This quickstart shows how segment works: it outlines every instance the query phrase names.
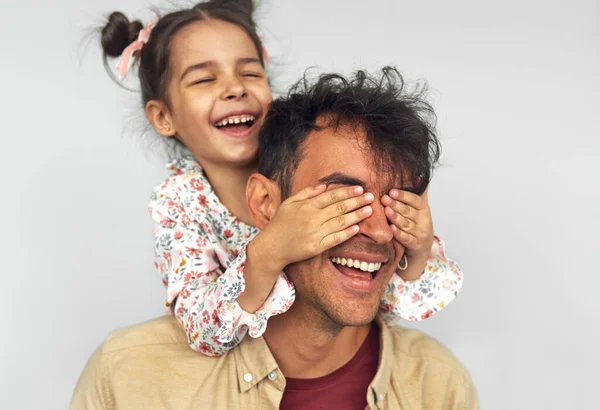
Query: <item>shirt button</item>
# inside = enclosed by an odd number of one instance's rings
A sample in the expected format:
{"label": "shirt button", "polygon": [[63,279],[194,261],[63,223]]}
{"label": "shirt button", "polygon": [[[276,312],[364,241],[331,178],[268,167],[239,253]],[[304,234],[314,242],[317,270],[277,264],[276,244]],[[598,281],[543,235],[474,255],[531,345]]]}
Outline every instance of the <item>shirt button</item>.
{"label": "shirt button", "polygon": [[243,377],[246,382],[250,383],[253,379],[253,377],[251,373],[246,373]]}
{"label": "shirt button", "polygon": [[385,394],[384,393],[380,393],[378,396],[378,400],[381,401],[383,401],[385,397]]}
{"label": "shirt button", "polygon": [[278,377],[278,375],[276,371],[273,371],[268,374],[268,378],[272,381],[276,381]]}

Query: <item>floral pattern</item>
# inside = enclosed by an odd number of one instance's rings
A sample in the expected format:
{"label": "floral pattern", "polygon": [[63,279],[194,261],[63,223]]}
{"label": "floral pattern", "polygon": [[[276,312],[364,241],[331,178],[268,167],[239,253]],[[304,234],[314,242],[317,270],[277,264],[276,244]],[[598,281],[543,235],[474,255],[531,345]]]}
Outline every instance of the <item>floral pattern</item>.
{"label": "floral pattern", "polygon": [[393,275],[381,299],[379,313],[388,324],[394,324],[400,318],[411,321],[420,321],[428,318],[445,307],[456,297],[462,286],[463,280],[463,274],[459,266],[446,256],[444,244],[440,237],[435,236],[431,252],[423,275],[417,281],[405,281],[397,274]]}
{"label": "floral pattern", "polygon": [[[154,235],[155,265],[162,277],[162,281],[167,290],[166,307],[168,312],[174,314],[184,327],[190,345],[194,350],[210,356],[219,356],[237,345],[247,333],[252,337],[259,337],[264,333],[269,317],[288,311],[295,299],[295,288],[282,271],[269,296],[261,308],[252,314],[244,311],[235,300],[245,288],[244,272],[246,244],[259,232],[237,219],[220,201],[198,163],[192,159],[182,158],[167,165],[171,175],[153,190],[149,205],[149,211],[155,223]],[[443,243],[437,236],[425,272],[419,280],[405,283],[397,274],[393,276],[381,300],[380,313],[389,324],[400,318],[411,320],[423,320],[440,310],[454,299],[462,284],[462,273],[457,265],[446,257]]]}

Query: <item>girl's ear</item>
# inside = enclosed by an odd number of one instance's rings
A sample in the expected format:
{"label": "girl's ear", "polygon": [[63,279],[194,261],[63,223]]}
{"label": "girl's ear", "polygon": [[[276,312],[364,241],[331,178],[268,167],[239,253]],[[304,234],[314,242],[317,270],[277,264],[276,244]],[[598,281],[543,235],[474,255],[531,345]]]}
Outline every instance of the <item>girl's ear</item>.
{"label": "girl's ear", "polygon": [[246,190],[247,207],[251,215],[255,226],[262,230],[266,227],[277,211],[281,202],[281,195],[279,187],[277,183],[260,174],[256,173],[249,177]]}
{"label": "girl's ear", "polygon": [[146,116],[156,131],[161,135],[165,137],[172,137],[177,134],[175,129],[170,111],[167,106],[163,102],[156,100],[151,100],[146,104],[145,109]]}

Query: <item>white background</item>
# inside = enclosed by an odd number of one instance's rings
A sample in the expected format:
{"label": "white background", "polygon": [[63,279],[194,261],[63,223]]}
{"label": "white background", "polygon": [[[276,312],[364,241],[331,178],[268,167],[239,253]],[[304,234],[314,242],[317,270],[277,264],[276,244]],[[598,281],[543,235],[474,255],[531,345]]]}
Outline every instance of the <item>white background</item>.
{"label": "white background", "polygon": [[[443,164],[435,176],[430,195],[437,234],[445,240],[449,255],[461,265],[467,277],[462,293],[447,309],[417,327],[445,342],[471,370],[484,410],[597,408],[600,357],[599,302],[600,116],[600,8],[598,0],[413,1],[395,0],[344,1],[322,0],[264,0],[257,16],[274,64],[274,84],[282,91],[309,66],[345,72],[362,67],[374,69],[387,64],[396,65],[409,80],[427,79],[432,89],[444,151]],[[152,264],[151,223],[146,208],[149,192],[165,175],[157,149],[148,149],[140,131],[144,124],[138,95],[123,91],[110,81],[102,66],[97,37],[85,48],[85,30],[102,22],[102,17],[114,10],[148,19],[146,0],[35,1],[25,0],[4,3],[0,17],[1,122],[0,253],[3,307],[0,314],[0,409],[65,409],[85,361],[110,330],[162,315],[163,288]]]}

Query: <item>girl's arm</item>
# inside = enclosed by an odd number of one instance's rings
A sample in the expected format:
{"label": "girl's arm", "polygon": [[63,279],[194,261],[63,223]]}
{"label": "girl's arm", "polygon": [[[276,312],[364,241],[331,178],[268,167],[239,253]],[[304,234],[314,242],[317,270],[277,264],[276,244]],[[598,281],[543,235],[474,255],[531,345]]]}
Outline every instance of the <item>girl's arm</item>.
{"label": "girl's arm", "polygon": [[434,236],[432,219],[428,201],[428,190],[420,196],[407,191],[392,189],[388,195],[383,195],[382,202],[386,207],[385,211],[396,240],[404,246],[407,265],[403,271],[400,267],[390,281],[382,298],[380,311],[389,323],[400,317],[413,321],[426,319],[449,304],[456,296],[463,284],[463,275],[458,265],[446,257],[443,243],[440,238]]}
{"label": "girl's arm", "polygon": [[195,350],[208,355],[220,356],[239,343],[248,330],[253,337],[259,337],[264,331],[268,317],[288,310],[294,299],[294,289],[283,273],[277,277],[275,284],[261,307],[251,314],[243,310],[236,300],[245,289],[244,271],[246,256],[244,247],[236,259],[223,271],[219,264],[215,250],[208,240],[195,231],[180,225],[170,227],[164,223],[158,225],[155,231],[156,263],[167,287],[167,307],[174,303],[173,312],[185,329],[190,346]]}
{"label": "girl's arm", "polygon": [[188,213],[179,203],[180,199],[170,185],[164,184],[150,202],[150,212],[156,224],[154,229],[155,265],[161,274],[163,283],[167,289],[166,305],[183,325],[190,345],[193,349],[208,355],[221,355],[238,343],[248,330],[257,338],[264,330],[266,321],[271,315],[286,312],[294,299],[294,288],[284,275],[277,273],[270,286],[271,290],[260,307],[252,314],[245,312],[235,300],[244,291],[245,245],[246,237],[229,238],[239,242],[239,255],[226,269],[222,268],[220,259],[224,261],[228,259],[227,251],[218,241],[215,231],[218,227],[212,226],[205,221],[200,222]]}
{"label": "girl's arm", "polygon": [[406,281],[398,274],[393,275],[381,299],[380,311],[387,322],[393,322],[400,318],[411,321],[420,321],[428,318],[445,307],[455,299],[463,284],[463,273],[456,263],[447,258],[443,241],[436,235],[426,267],[423,273],[416,281]]}

